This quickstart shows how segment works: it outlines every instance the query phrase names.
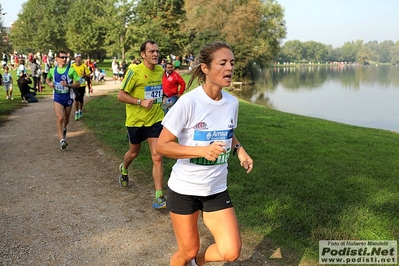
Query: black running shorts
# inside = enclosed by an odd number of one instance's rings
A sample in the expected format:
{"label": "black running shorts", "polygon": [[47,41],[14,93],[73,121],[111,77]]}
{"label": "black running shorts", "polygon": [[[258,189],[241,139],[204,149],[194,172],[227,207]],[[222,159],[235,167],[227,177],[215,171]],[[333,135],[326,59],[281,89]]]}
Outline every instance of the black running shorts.
{"label": "black running shorts", "polygon": [[229,194],[227,190],[223,191],[223,192],[208,196],[197,196],[185,195],[175,192],[169,188],[167,196],[167,207],[170,212],[178,214],[185,215],[192,214],[199,210],[206,212],[211,212],[225,209],[233,207]]}
{"label": "black running shorts", "polygon": [[164,126],[160,123],[162,122],[158,122],[153,125],[149,127],[127,127],[128,134],[128,138],[131,144],[139,144],[144,141],[148,138],[158,138]]}

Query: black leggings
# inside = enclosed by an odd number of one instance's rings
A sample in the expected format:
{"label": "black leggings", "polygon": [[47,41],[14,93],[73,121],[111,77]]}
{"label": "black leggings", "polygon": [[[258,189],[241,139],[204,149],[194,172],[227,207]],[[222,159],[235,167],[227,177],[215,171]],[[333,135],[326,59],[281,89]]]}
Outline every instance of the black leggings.
{"label": "black leggings", "polygon": [[39,78],[37,77],[33,77],[33,88],[35,92],[38,91],[39,87],[38,88],[39,84],[38,85]]}

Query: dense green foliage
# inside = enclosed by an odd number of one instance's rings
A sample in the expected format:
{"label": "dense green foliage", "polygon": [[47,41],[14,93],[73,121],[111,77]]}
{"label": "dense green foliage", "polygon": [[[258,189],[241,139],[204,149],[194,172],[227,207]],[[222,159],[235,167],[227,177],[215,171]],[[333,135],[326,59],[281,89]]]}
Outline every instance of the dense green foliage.
{"label": "dense green foliage", "polygon": [[226,41],[232,45],[234,50],[234,54],[236,59],[235,70],[238,76],[251,73],[253,64],[264,66],[273,59],[280,49],[280,41],[285,37],[286,31],[283,15],[284,9],[274,0],[261,1],[255,0],[239,1],[209,0],[203,1],[200,6],[196,0],[186,0],[185,4],[187,12],[187,19],[186,28],[192,35],[201,37],[193,39],[190,45],[194,50],[198,50],[201,46],[215,38]]}
{"label": "dense green foliage", "polygon": [[23,4],[21,12],[10,33],[10,38],[14,48],[20,53],[38,52],[47,53],[49,49],[56,51],[61,49],[72,53],[79,52],[86,56],[99,59],[114,57],[128,60],[139,57],[139,45],[144,41],[150,39],[156,40],[160,46],[162,59],[171,54],[183,56],[197,53],[200,47],[209,42],[218,40],[230,42],[234,50],[237,63],[236,68],[236,74],[240,76],[249,76],[251,72],[251,67],[254,63],[261,65],[271,61],[279,51],[281,42],[286,33],[283,8],[274,0],[235,0],[231,1],[217,0],[207,0],[199,5],[197,1],[184,0],[101,0],[88,3],[82,0],[29,0]]}

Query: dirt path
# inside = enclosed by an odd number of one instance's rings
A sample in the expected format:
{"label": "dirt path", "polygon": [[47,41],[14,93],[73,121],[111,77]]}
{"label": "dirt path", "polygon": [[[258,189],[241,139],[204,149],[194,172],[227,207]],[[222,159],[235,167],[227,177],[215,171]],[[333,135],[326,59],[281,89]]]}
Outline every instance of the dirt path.
{"label": "dirt path", "polygon": [[[87,130],[82,121],[71,121],[68,127],[68,138],[69,146],[64,150],[60,149],[55,127],[56,120],[52,105],[52,98],[48,97],[14,112],[6,123],[0,127],[0,265],[169,265],[169,259],[177,247],[168,215],[166,210],[152,210],[151,205],[153,194],[153,188],[138,182],[131,176],[131,185],[127,188],[121,188],[117,182],[119,158],[113,158],[101,149],[94,135]],[[94,87],[95,95],[119,88],[111,81],[107,81],[105,85]],[[206,242],[213,241],[208,232],[201,226],[202,239]],[[260,265],[247,261],[233,265]],[[209,265],[224,265],[222,262]]]}

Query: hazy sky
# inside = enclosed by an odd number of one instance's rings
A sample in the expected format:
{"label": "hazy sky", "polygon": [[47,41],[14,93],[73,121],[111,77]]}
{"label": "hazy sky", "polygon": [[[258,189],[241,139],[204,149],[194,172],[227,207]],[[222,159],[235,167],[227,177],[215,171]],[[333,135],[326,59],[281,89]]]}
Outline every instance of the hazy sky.
{"label": "hazy sky", "polygon": [[311,40],[325,44],[330,44],[334,47],[341,47],[346,42],[361,40],[365,42],[377,40],[379,42],[386,40],[399,41],[399,0],[277,0],[278,3],[285,8],[285,17],[287,29],[287,37],[285,41],[292,40],[309,41]]}
{"label": "hazy sky", "polygon": [[12,22],[18,19],[17,15],[21,10],[22,3],[26,2],[26,0],[0,0],[3,12],[7,12],[8,13],[2,16],[3,22],[3,26],[9,27],[11,26],[11,22]]}
{"label": "hazy sky", "polygon": [[[399,0],[277,0],[285,9],[285,17],[287,29],[287,38],[283,41],[293,40],[308,41],[312,40],[326,44],[330,44],[334,47],[340,47],[346,42],[355,41],[360,39],[366,42],[375,40],[379,42],[386,40],[399,41]],[[8,12],[3,17],[3,26],[10,26],[11,22],[17,19],[17,13],[21,11],[21,5],[27,0],[0,0],[4,12]]]}

